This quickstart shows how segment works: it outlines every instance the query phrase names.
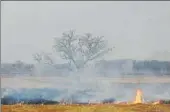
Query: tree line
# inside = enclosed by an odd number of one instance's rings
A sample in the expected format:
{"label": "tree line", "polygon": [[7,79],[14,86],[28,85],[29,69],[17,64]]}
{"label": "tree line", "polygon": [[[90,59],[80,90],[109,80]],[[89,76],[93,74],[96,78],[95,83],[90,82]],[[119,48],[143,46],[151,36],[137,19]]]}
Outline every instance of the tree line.
{"label": "tree line", "polygon": [[[165,75],[170,75],[170,63],[169,61],[165,61],[149,60],[142,61],[132,60],[132,68],[128,71],[125,68],[124,70],[124,65],[125,65],[127,60],[124,60],[124,63],[120,63],[118,64],[117,62],[123,62],[120,60],[116,60],[116,63],[115,61],[108,61],[97,63],[96,64],[95,69],[96,69],[101,73],[106,72],[108,71],[113,72],[117,70],[118,71],[123,71],[128,74],[130,72],[137,75],[138,74],[147,74],[152,73],[160,75],[162,74]],[[16,62],[18,63],[8,64],[2,63],[1,68],[1,74],[18,75],[27,75],[25,74],[29,75],[33,74],[33,73],[36,68],[34,64],[27,64],[23,62],[21,63],[23,64]],[[57,69],[57,67],[52,70],[54,70],[58,69],[64,72],[66,72],[65,70],[67,69],[67,73],[68,71],[69,73],[69,68],[68,70],[66,65],[67,64],[58,64],[54,65],[59,67]],[[61,69],[64,68],[65,67],[65,69]],[[46,69],[48,69],[47,67]],[[128,64],[127,65],[128,67]]]}
{"label": "tree line", "polygon": [[[54,38],[54,43],[52,46],[53,52],[51,53],[41,52],[33,54],[33,58],[37,63],[38,64],[45,65],[49,65],[46,67],[48,70],[48,67],[52,67],[52,69],[60,69],[60,71],[64,70],[77,72],[81,70],[88,66],[89,62],[95,64],[98,60],[102,63],[100,63],[95,67],[102,69],[98,71],[105,70],[107,71],[110,68],[112,71],[117,69],[118,70],[123,71],[126,73],[130,72],[135,73],[139,72],[140,71],[142,73],[147,72],[169,74],[170,70],[170,62],[166,61],[149,60],[141,61],[131,60],[130,65],[126,63],[126,59],[123,63],[122,60],[118,60],[118,63],[112,62],[114,61],[108,62],[102,62],[100,61],[101,57],[105,56],[108,52],[112,52],[112,49],[116,47],[113,46],[109,48],[108,43],[105,39],[104,36],[95,36],[90,33],[86,33],[81,35],[76,34],[74,30],[69,30],[71,31],[65,32],[59,37]],[[16,63],[10,64],[2,64],[1,69],[1,74],[32,74],[36,68],[35,69],[35,65],[31,64],[27,64],[23,62],[19,61],[16,61]],[[62,64],[58,64],[56,60],[55,61],[56,53],[61,59],[66,61],[66,63]]]}

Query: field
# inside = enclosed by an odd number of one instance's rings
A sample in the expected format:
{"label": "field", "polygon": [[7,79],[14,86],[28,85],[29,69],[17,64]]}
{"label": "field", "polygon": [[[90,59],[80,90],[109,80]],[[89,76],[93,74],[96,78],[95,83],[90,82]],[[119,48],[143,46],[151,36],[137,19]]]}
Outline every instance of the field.
{"label": "field", "polygon": [[125,104],[100,104],[98,105],[3,105],[2,108],[2,112],[170,112],[170,105],[166,104],[160,104],[156,105],[150,104],[135,104],[131,105]]}
{"label": "field", "polygon": [[[151,104],[99,104],[93,105],[95,104],[85,105],[34,105],[23,104],[21,105],[17,104],[15,105],[2,105],[2,112],[170,112],[170,104],[159,104],[155,105]],[[73,88],[77,88],[81,90],[84,89],[88,89],[83,85],[87,85],[90,86],[94,84],[92,83],[91,85],[91,81],[92,82],[96,83],[92,80],[87,79],[83,81],[85,82],[81,82],[83,86],[76,84],[78,83],[74,83],[75,81],[72,82],[72,79],[67,78],[49,77],[22,77],[20,78],[17,77],[13,78],[2,78],[2,87],[7,88],[33,88],[33,87],[37,89],[40,88],[47,88],[64,89]],[[96,80],[112,83],[118,83],[122,84],[129,83],[133,83],[136,85],[135,83],[139,83],[140,82],[145,84],[146,83],[161,83],[165,83],[170,84],[170,77],[158,78],[157,76],[156,78],[152,77],[140,78],[142,77],[138,77],[136,78],[123,78],[125,79],[119,78],[96,78]],[[147,86],[145,85],[140,87],[143,91],[139,91],[136,93],[136,97],[134,96],[136,99],[135,101],[141,102],[141,96],[148,94],[153,94],[154,96],[154,93],[150,93],[147,91],[153,91],[157,92],[157,87],[159,86]],[[169,91],[168,86],[163,85],[158,91],[162,91],[163,92],[158,94],[162,95],[164,92],[163,91],[166,90],[167,92]],[[126,92],[128,91],[133,92],[133,87],[132,85],[132,89],[125,89],[125,85],[121,86],[120,87],[121,93],[122,91]],[[105,83],[101,83],[104,84],[101,86],[102,90],[106,90],[102,88],[107,87],[107,83],[105,87]],[[114,91],[114,84],[112,86]],[[131,87],[127,85],[127,87],[129,87],[130,88]],[[20,84],[18,83],[22,83],[22,85]],[[122,86],[123,88],[122,90],[121,88]],[[87,82],[89,81],[90,83]]]}

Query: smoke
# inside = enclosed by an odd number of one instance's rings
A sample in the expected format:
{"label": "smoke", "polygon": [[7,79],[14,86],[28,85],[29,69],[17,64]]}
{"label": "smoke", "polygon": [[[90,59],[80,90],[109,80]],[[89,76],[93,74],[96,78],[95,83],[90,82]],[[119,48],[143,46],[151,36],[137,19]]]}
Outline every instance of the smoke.
{"label": "smoke", "polygon": [[[2,88],[3,88],[7,89],[2,91],[3,96],[7,96],[12,95],[19,97],[22,93],[22,97],[33,98],[35,98],[41,96],[44,98],[59,101],[63,99],[78,102],[89,102],[87,101],[95,102],[102,101],[106,99],[114,99],[117,101],[133,101],[136,93],[136,89],[141,89],[143,92],[145,101],[149,101],[163,99],[170,99],[170,83],[161,83],[163,84],[155,83],[144,83],[115,83],[113,82],[114,78],[105,76],[105,77],[98,74],[98,73],[94,66],[90,66],[92,67],[85,68],[82,70],[75,72],[65,72],[65,75],[52,76],[46,77],[39,75],[32,77],[22,77],[6,78],[2,78]],[[129,66],[125,65],[123,66],[126,71],[132,71],[132,64],[128,63]],[[118,78],[123,78],[121,74],[121,73],[116,75],[114,75]],[[131,74],[133,75],[127,76],[128,77],[136,77],[136,75]],[[44,66],[40,66],[43,67],[40,69],[44,69]],[[155,77],[157,76],[153,75],[151,75]]]}

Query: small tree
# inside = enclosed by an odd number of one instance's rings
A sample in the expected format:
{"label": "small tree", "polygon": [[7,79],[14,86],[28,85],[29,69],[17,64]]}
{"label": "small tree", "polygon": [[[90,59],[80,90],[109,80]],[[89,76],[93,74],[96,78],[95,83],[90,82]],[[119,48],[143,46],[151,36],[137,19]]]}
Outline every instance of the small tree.
{"label": "small tree", "polygon": [[[84,67],[87,63],[96,59],[99,57],[100,57],[107,53],[107,52],[112,50],[112,48],[107,48],[107,41],[105,41],[103,36],[92,36],[92,34],[88,33],[84,35],[76,35],[74,31],[70,31],[68,32],[64,32],[60,38],[55,38],[55,43],[53,46],[54,50],[59,53],[61,58],[68,61],[68,63],[72,69],[73,67],[77,70]],[[40,62],[45,59],[47,64],[54,64],[54,62],[50,56],[44,53],[40,53],[42,54],[38,54],[34,55],[34,59]]]}
{"label": "small tree", "polygon": [[50,55],[50,54],[42,52],[41,53],[37,53],[33,55],[34,60],[38,62],[38,63],[42,63],[52,65],[56,64],[55,63],[51,56]]}

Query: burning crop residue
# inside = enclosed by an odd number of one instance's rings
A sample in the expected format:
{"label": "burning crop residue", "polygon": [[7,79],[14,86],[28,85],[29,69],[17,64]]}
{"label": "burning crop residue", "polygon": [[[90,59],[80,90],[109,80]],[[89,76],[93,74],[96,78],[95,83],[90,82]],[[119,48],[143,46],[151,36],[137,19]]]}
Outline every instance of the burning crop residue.
{"label": "burning crop residue", "polygon": [[144,100],[143,91],[141,89],[137,89],[136,92],[136,96],[135,94],[134,99],[131,103],[130,101],[124,102],[117,102],[119,101],[113,103],[116,104],[151,104],[155,105],[160,104],[169,104],[170,102],[169,100],[165,101],[167,100],[161,100],[146,102]]}
{"label": "burning crop residue", "polygon": [[[22,103],[11,105],[2,105],[2,111],[5,112],[20,112],[24,110],[24,112],[30,112],[34,111],[39,112],[54,112],[52,111],[61,112],[94,112],[98,111],[105,112],[169,112],[170,108],[170,105],[164,105],[162,101],[152,102],[149,103],[144,101],[144,98],[142,89],[137,89],[136,91],[136,95],[134,95],[134,100],[131,100],[131,102],[125,101],[127,102],[113,102],[116,100],[114,99],[105,100],[104,102],[90,102],[90,101],[87,103],[74,103],[72,102],[70,103],[67,101],[62,100],[59,104],[30,104]],[[159,105],[154,105],[157,104]]]}
{"label": "burning crop residue", "polygon": [[143,93],[141,89],[137,89],[135,99],[134,104],[143,103],[144,103],[143,97]]}

